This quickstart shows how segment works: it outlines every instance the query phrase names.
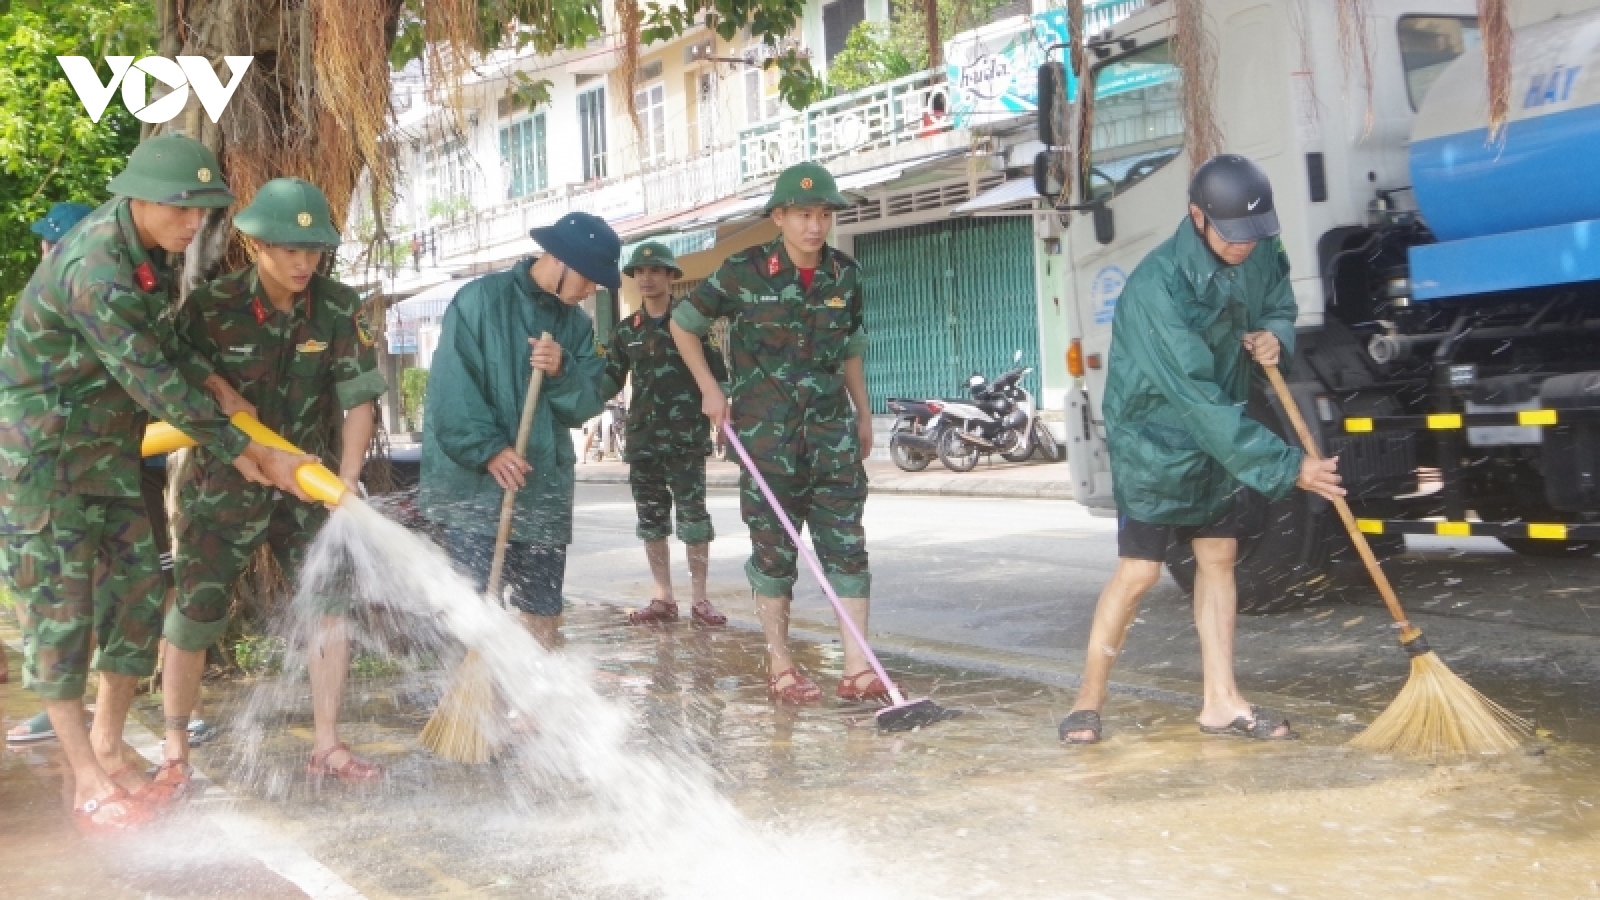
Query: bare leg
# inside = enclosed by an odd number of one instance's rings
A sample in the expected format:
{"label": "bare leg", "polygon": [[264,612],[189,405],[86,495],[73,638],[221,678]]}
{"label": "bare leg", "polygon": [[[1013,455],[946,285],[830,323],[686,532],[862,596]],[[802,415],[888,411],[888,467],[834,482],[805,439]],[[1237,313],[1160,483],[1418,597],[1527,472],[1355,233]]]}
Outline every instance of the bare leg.
{"label": "bare leg", "polygon": [[756,595],[757,605],[769,656],[769,673],[774,675],[794,668],[794,662],[787,643],[791,597],[772,597]]}
{"label": "bare leg", "polygon": [[[101,770],[110,777],[126,767],[123,755],[123,729],[137,687],[138,677],[101,672],[100,676],[96,710],[89,736],[96,760]],[[143,787],[146,781],[141,774],[129,771],[118,784],[131,791]],[[58,736],[62,733],[52,711],[52,721],[57,727]]]}
{"label": "bare leg", "polygon": [[686,545],[686,555],[691,577],[693,604],[694,608],[699,609],[703,615],[708,615],[714,618],[721,615],[709,601],[707,590],[709,555],[709,542]]}
{"label": "bare leg", "polygon": [[[1073,710],[1100,710],[1105,701],[1110,674],[1144,594],[1158,582],[1161,572],[1161,564],[1153,561],[1119,557],[1118,565],[1112,577],[1099,596],[1091,629],[1081,682]],[[1076,731],[1067,733],[1066,738],[1085,741],[1095,738],[1091,731]]]}
{"label": "bare leg", "polygon": [[[1233,650],[1237,611],[1237,594],[1234,570],[1237,553],[1237,541],[1231,538],[1197,538],[1192,542],[1197,565],[1194,595],[1194,614],[1201,647],[1204,703],[1198,721],[1208,726],[1225,726],[1240,716],[1250,719],[1252,715],[1250,705],[1238,690],[1233,665]],[[1287,726],[1275,733],[1287,732]]]}
{"label": "bare leg", "polygon": [[560,631],[561,617],[535,615],[518,611],[518,617],[526,630],[548,651],[557,650],[565,643]]}
{"label": "bare leg", "polygon": [[645,542],[645,550],[655,587],[655,591],[651,601],[662,606],[676,607],[670,568],[670,550],[666,539]]}
{"label": "bare leg", "polygon": [[[308,665],[311,689],[315,734],[313,756],[327,753],[339,743],[337,729],[339,711],[343,696],[350,660],[349,642],[344,617],[326,615],[321,618],[318,632],[309,651]],[[346,762],[347,753],[342,751],[328,756],[326,762],[334,768]]]}
{"label": "bare leg", "polygon": [[82,699],[69,700],[44,700],[43,704],[73,773],[75,785],[74,806],[81,806],[91,800],[102,798],[116,787],[97,759],[85,721],[85,712]]}
{"label": "bare leg", "polygon": [[188,761],[189,754],[187,729],[191,711],[197,708],[200,685],[205,663],[205,651],[187,651],[165,643],[162,678],[165,736],[164,755],[165,759]]}
{"label": "bare leg", "polygon": [[[859,673],[870,668],[864,649],[852,638],[842,622],[840,628],[841,638],[844,654],[844,675],[849,676]],[[851,619],[865,637],[867,628],[870,602],[868,598],[840,598],[840,602]]]}

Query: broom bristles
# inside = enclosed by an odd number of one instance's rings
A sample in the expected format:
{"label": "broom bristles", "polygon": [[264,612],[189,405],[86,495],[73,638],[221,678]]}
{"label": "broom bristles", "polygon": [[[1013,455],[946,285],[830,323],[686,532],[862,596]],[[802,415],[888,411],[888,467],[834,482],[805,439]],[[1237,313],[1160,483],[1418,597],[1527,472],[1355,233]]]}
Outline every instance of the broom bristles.
{"label": "broom bristles", "polygon": [[425,749],[449,761],[471,764],[486,764],[493,756],[494,744],[487,735],[488,720],[494,714],[495,700],[493,681],[487,666],[476,651],[470,651],[456,671],[445,694],[421,733],[420,742]]}
{"label": "broom bristles", "polygon": [[1520,745],[1521,737],[1531,731],[1532,723],[1490,700],[1453,673],[1433,651],[1412,657],[1410,678],[1392,704],[1349,744],[1370,751],[1430,758],[1510,753]]}

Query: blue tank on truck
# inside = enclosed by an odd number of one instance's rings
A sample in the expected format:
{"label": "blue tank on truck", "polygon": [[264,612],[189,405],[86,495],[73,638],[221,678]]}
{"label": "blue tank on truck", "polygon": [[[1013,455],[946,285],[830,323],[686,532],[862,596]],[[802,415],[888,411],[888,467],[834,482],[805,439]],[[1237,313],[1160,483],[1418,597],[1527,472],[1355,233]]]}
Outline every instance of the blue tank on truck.
{"label": "blue tank on truck", "polygon": [[1489,133],[1482,48],[1472,48],[1441,74],[1418,113],[1410,147],[1412,186],[1418,207],[1438,243],[1415,246],[1410,251],[1412,297],[1419,302],[1523,289],[1600,280],[1600,79],[1600,10],[1559,18],[1516,32],[1508,122],[1498,134]]}

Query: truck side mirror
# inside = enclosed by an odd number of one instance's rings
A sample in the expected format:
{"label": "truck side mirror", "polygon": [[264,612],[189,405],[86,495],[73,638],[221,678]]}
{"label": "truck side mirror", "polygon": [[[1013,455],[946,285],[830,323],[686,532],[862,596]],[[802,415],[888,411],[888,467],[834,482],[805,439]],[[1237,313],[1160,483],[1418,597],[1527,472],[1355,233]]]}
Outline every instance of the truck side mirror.
{"label": "truck side mirror", "polygon": [[1069,143],[1069,119],[1070,104],[1067,98],[1067,75],[1064,65],[1056,60],[1042,64],[1037,71],[1037,90],[1038,140],[1048,148],[1063,147]]}
{"label": "truck side mirror", "polygon": [[1092,206],[1092,219],[1096,241],[1100,244],[1107,245],[1113,242],[1115,238],[1114,214],[1108,203],[1103,200]]}
{"label": "truck side mirror", "polygon": [[1048,199],[1054,205],[1069,193],[1070,183],[1071,159],[1069,154],[1062,150],[1047,150],[1036,154],[1033,166],[1033,180],[1036,193]]}

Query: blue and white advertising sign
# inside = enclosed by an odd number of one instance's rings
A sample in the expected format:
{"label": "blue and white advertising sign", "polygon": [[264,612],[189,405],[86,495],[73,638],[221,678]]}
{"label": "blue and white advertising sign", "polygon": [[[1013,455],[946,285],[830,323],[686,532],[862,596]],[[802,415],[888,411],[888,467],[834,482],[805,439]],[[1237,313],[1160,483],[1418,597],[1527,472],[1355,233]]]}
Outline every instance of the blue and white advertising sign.
{"label": "blue and white advertising sign", "polygon": [[[1037,68],[1049,59],[1062,59],[1061,50],[1051,51],[1051,46],[1068,42],[1068,20],[1065,10],[1053,10],[1028,17],[1018,16],[955,36],[944,47],[950,110],[955,128],[992,123],[1037,111]],[[1075,96],[1077,82],[1068,72],[1068,99]]]}
{"label": "blue and white advertising sign", "polygon": [[1090,285],[1090,307],[1093,312],[1093,320],[1096,325],[1111,325],[1114,319],[1115,309],[1127,279],[1126,273],[1118,266],[1113,265],[1104,267],[1097,272]]}

